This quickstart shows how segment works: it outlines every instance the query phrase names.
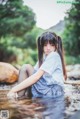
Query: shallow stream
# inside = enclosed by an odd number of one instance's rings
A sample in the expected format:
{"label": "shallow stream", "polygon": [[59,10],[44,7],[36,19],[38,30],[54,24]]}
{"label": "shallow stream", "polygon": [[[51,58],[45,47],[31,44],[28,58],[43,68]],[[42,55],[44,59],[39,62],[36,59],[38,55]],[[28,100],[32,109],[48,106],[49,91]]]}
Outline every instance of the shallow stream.
{"label": "shallow stream", "polygon": [[5,89],[0,89],[0,119],[80,119],[80,86],[76,85],[70,85],[66,84],[65,87],[66,91],[65,89],[65,95],[64,97],[60,97],[55,99],[49,99],[51,98],[45,99],[31,99],[25,98],[17,100],[11,100],[7,99],[7,96],[6,96],[9,90],[8,90],[4,88]]}

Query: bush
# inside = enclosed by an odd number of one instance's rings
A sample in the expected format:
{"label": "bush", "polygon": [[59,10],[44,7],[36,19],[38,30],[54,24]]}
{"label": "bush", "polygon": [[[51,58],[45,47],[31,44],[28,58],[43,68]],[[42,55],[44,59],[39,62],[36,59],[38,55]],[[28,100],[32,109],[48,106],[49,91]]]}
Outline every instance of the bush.
{"label": "bush", "polygon": [[67,65],[80,63],[80,55],[77,57],[67,55],[66,57],[65,55],[65,60]]}

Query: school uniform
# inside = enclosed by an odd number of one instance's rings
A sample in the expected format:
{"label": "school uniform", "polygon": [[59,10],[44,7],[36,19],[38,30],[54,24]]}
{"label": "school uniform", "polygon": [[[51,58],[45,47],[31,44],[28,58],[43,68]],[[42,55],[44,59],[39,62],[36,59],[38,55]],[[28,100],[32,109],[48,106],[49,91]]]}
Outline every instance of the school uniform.
{"label": "school uniform", "polygon": [[[40,67],[41,70],[45,71],[45,72],[41,78],[34,84],[32,86],[32,93],[33,97],[55,97],[53,98],[58,97],[64,95],[64,79],[62,65],[61,59],[59,54],[55,51],[56,52],[51,52],[48,56],[44,56],[44,59],[42,65]],[[37,70],[39,69],[39,66],[38,61],[34,67],[34,73],[38,71]]]}

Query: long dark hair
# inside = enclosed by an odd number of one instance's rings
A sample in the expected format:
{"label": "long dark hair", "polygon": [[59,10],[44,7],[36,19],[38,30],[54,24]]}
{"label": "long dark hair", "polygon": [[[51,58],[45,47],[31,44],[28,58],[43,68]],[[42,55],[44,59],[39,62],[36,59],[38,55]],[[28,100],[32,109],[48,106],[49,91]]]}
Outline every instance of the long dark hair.
{"label": "long dark hair", "polygon": [[56,49],[56,50],[59,54],[61,58],[63,70],[63,72],[65,79],[67,78],[65,66],[63,54],[63,49],[62,42],[61,38],[54,33],[52,32],[47,32],[43,33],[40,37],[39,35],[37,42],[38,49],[38,53],[39,67],[40,67],[43,61],[43,50],[44,44],[49,42],[49,43],[54,45]]}
{"label": "long dark hair", "polygon": [[63,73],[66,81],[67,78],[67,75],[65,66],[64,55],[64,51],[61,38],[60,36],[57,36],[58,42],[58,46],[57,50],[61,58],[63,70]]}

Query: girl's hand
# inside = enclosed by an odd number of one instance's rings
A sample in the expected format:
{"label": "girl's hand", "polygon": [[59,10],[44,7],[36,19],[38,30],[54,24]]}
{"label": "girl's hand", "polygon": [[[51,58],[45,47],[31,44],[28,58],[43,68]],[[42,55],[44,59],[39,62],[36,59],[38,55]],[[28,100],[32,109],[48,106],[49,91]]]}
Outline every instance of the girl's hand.
{"label": "girl's hand", "polygon": [[11,99],[17,99],[18,97],[17,93],[11,92],[10,91],[7,95],[8,98]]}

